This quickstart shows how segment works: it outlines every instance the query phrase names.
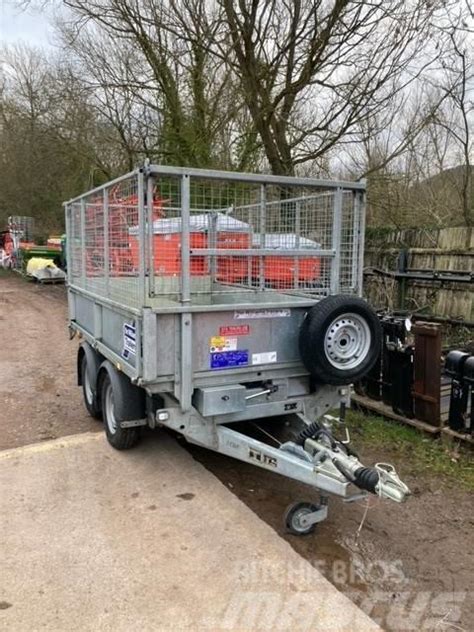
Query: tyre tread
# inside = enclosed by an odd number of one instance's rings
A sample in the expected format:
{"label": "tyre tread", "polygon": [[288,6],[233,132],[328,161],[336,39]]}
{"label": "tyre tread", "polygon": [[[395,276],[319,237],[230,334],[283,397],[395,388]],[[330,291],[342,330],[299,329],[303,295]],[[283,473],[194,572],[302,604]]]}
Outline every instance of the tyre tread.
{"label": "tyre tread", "polygon": [[115,433],[111,433],[106,419],[105,394],[107,386],[112,383],[109,376],[106,373],[101,381],[101,401],[103,413],[105,431],[107,440],[112,447],[118,451],[132,449],[141,440],[141,433],[140,428],[122,428],[118,426]]}
{"label": "tyre tread", "polygon": [[97,391],[94,395],[92,404],[87,401],[86,393],[85,388],[85,372],[87,368],[87,356],[85,353],[82,358],[81,365],[81,376],[83,396],[84,404],[89,414],[94,418],[98,420],[102,420],[102,411],[100,403],[100,399],[97,395]]}

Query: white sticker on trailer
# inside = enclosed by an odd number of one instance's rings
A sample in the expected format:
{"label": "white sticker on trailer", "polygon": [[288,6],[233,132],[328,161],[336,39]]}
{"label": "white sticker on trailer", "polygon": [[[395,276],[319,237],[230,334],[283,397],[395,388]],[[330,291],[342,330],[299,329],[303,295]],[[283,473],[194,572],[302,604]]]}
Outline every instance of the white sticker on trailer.
{"label": "white sticker on trailer", "polygon": [[123,323],[123,345],[122,356],[127,359],[130,354],[136,355],[136,328],[134,323]]}
{"label": "white sticker on trailer", "polygon": [[252,364],[255,365],[274,363],[277,362],[277,351],[271,351],[267,352],[252,354]]}
{"label": "white sticker on trailer", "polygon": [[291,309],[282,309],[272,310],[266,309],[264,310],[240,311],[234,312],[234,319],[250,319],[273,318],[290,317],[291,313]]}

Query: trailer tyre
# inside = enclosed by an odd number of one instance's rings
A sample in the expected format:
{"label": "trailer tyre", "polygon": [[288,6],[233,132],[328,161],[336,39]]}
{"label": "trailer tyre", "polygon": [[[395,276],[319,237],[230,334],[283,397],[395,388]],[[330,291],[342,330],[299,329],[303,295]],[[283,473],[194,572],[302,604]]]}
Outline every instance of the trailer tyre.
{"label": "trailer tyre", "polygon": [[101,380],[101,400],[104,425],[107,439],[110,445],[118,450],[126,450],[135,446],[140,441],[140,428],[121,428],[115,413],[116,406],[114,401],[117,395],[114,391],[112,380],[106,371]]}
{"label": "trailer tyre", "polygon": [[301,326],[299,337],[299,349],[303,363],[312,376],[324,383],[335,385],[346,385],[360,379],[369,372],[377,360],[381,346],[381,328],[379,320],[373,309],[362,298],[340,295],[324,298],[308,312]]}
{"label": "trailer tyre", "polygon": [[81,362],[81,382],[82,386],[84,403],[89,414],[94,418],[98,420],[102,420],[102,414],[100,402],[100,398],[92,383],[88,366],[87,354],[84,352]]}

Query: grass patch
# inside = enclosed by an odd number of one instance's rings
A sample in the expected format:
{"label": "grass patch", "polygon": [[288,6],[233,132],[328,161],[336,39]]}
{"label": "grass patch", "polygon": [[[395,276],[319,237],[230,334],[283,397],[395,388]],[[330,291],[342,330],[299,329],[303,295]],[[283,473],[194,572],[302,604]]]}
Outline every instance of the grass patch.
{"label": "grass patch", "polygon": [[474,490],[474,462],[471,451],[467,448],[458,447],[455,443],[445,444],[438,438],[429,437],[414,428],[376,416],[364,414],[360,412],[350,410],[347,415],[347,423],[352,432],[352,436],[355,446],[360,448],[367,447],[382,448],[401,459],[406,463],[413,472],[425,472],[435,475],[441,475],[445,480],[454,481],[469,489]]}

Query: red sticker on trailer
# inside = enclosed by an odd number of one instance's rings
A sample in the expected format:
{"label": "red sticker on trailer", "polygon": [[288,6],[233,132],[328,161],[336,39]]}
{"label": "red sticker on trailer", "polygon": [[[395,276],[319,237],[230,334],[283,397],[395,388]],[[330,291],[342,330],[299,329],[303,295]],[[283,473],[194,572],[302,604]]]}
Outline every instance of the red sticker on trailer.
{"label": "red sticker on trailer", "polygon": [[250,325],[232,325],[230,326],[221,326],[219,329],[219,334],[222,336],[231,336],[248,335],[250,332]]}

